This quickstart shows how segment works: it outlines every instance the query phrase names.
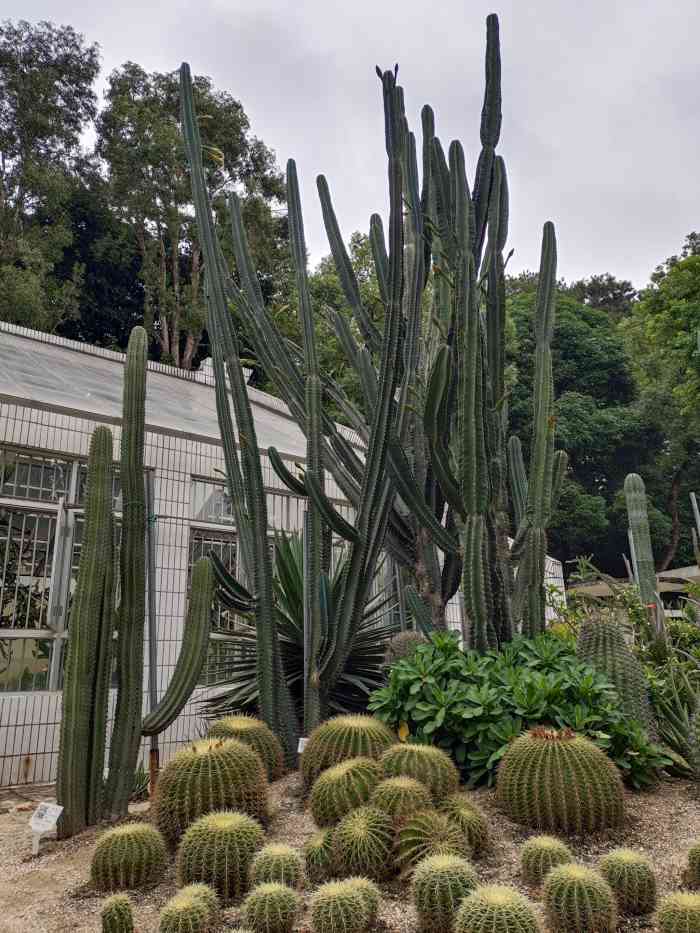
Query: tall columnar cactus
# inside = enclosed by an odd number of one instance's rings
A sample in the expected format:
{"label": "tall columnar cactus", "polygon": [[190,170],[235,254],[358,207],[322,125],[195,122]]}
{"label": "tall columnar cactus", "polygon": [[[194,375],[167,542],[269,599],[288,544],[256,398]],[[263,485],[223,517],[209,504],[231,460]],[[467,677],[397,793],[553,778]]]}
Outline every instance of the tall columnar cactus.
{"label": "tall columnar cactus", "polygon": [[57,779],[57,800],[64,808],[58,828],[60,836],[69,836],[98,821],[102,815],[102,779],[104,768],[107,709],[114,626],[113,594],[114,542],[112,511],[112,434],[107,427],[98,427],[92,434],[88,464],[84,535],[78,577],[70,614],[70,629],[63,688],[60,745]]}
{"label": "tall columnar cactus", "polygon": [[657,592],[656,574],[648,519],[646,491],[642,477],[633,473],[626,476],[624,484],[624,491],[628,517],[631,542],[634,552],[632,556],[641,598],[645,606],[651,607],[658,633],[663,634],[663,610]]}
{"label": "tall columnar cactus", "polygon": [[[180,71],[182,120],[186,152],[189,164],[199,237],[205,261],[207,290],[208,330],[212,346],[216,388],[217,413],[222,436],[227,479],[240,539],[242,559],[251,598],[242,600],[255,619],[257,635],[257,669],[261,717],[280,739],[290,762],[296,759],[298,727],[289,689],[283,672],[279,640],[274,618],[272,567],[267,537],[268,525],[266,498],[259,445],[230,309],[229,299],[243,299],[227,271],[222,252],[218,242],[202,162],[202,147],[195,111],[190,66],[183,64]],[[253,266],[239,264],[239,272],[257,301],[260,289]],[[227,389],[227,375],[234,407],[238,444],[235,436]]]}
{"label": "tall columnar cactus", "polygon": [[[106,427],[97,428],[93,435],[89,465],[84,537],[76,593],[73,601],[66,667],[57,794],[64,808],[59,830],[68,836],[106,816],[116,819],[126,814],[133,783],[141,735],[155,735],[171,725],[194,690],[207,655],[214,584],[212,568],[208,559],[199,560],[193,568],[190,604],[179,657],[164,696],[142,722],[145,566],[144,434],[145,430],[146,334],[139,326],[131,332],[125,367],[121,460],[122,507],[121,604],[116,614],[113,605],[114,541],[112,450],[112,435]],[[110,750],[108,778],[103,792],[108,701],[115,627],[117,631],[117,699]]]}
{"label": "tall columnar cactus", "polygon": [[516,617],[522,617],[524,633],[533,636],[545,629],[545,580],[547,541],[546,529],[557,502],[568,463],[568,456],[562,451],[554,452],[555,417],[551,343],[554,334],[557,254],[554,225],[550,221],[544,225],[539,275],[535,326],[536,338],[532,436],[530,466],[526,492],[522,488],[524,472],[519,444],[511,440],[511,482],[520,486],[514,497],[516,501],[525,502],[525,510],[510,554],[517,563],[513,608]]}
{"label": "tall columnar cactus", "polygon": [[577,647],[577,655],[584,661],[601,672],[613,683],[621,700],[625,714],[648,729],[652,728],[654,719],[648,692],[648,687],[643,667],[626,642],[622,628],[614,618],[592,617],[584,620],[580,626]]}
{"label": "tall columnar cactus", "polygon": [[110,748],[107,796],[112,817],[117,819],[126,813],[133,782],[141,736],[143,692],[145,606],[145,542],[147,517],[144,478],[144,458],[147,334],[142,327],[133,328],[130,336],[124,378],[120,473],[122,496],[122,522],[120,563],[121,601],[118,613],[117,664],[118,690]]}

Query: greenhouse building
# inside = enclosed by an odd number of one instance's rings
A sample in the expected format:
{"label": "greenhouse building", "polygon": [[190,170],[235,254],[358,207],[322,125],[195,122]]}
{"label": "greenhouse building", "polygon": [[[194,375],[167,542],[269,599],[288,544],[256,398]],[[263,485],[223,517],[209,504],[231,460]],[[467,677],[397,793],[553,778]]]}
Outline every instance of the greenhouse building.
{"label": "greenhouse building", "polygon": [[[115,463],[119,455],[123,354],[0,323],[0,786],[54,781],[57,761],[63,664],[69,631],[68,616],[80,552],[88,448],[91,432],[100,423],[113,428]],[[236,539],[231,507],[223,484],[223,462],[211,370],[188,372],[152,362],[148,364],[146,420],[146,487],[149,499],[149,631],[155,634],[146,648],[145,691],[149,702],[163,694],[177,659],[186,610],[189,574],[194,561],[214,549],[230,568],[236,568]],[[304,460],[305,439],[280,399],[249,388],[261,450],[275,445],[289,465]],[[181,744],[202,734],[199,702],[211,689],[211,670],[225,668],[225,643],[213,643],[209,669],[204,671],[201,686],[172,726],[160,736],[161,763]],[[271,533],[301,529],[305,502],[282,485],[262,454]],[[350,519],[353,513],[332,482],[328,490],[337,507]],[[564,589],[560,563],[548,560],[549,581]],[[461,626],[458,600],[450,607],[451,625]],[[115,513],[119,519],[120,493],[117,473],[114,489]]]}

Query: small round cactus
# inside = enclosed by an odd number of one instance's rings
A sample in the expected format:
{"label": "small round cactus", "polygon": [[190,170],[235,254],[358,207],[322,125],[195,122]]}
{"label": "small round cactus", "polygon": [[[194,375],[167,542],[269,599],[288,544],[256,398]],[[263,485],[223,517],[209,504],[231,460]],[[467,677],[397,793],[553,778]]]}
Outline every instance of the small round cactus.
{"label": "small round cactus", "polygon": [[374,807],[363,806],[345,816],[333,831],[331,844],[332,850],[332,860],[334,873],[342,877],[357,875],[366,876],[371,879],[381,880],[390,872],[392,861],[393,823],[388,815]]}
{"label": "small round cactus", "polygon": [[396,842],[396,856],[399,867],[403,870],[415,866],[419,861],[427,856],[438,854],[450,854],[466,858],[470,858],[472,851],[467,838],[458,825],[452,821],[448,815],[435,810],[425,810],[408,819],[399,827]]}
{"label": "small round cactus", "polygon": [[256,852],[264,843],[264,831],[258,822],[248,815],[232,811],[217,811],[202,816],[189,827],[181,839],[177,854],[177,870],[178,882],[183,885],[199,882],[208,885],[217,892],[223,903],[227,904],[241,897],[247,889],[250,867]]}
{"label": "small round cactus", "polygon": [[102,834],[98,840],[91,862],[91,879],[96,889],[104,891],[138,888],[160,881],[165,871],[167,856],[165,841],[157,829],[146,823],[132,823],[118,826]]}
{"label": "small round cactus", "polygon": [[134,929],[132,908],[129,898],[122,894],[117,894],[108,898],[104,903],[101,912],[102,933],[133,933]]}
{"label": "small round cactus", "polygon": [[580,834],[620,824],[624,815],[624,801],[622,783],[617,767],[593,743],[569,730],[560,731],[538,727],[519,737],[510,745],[499,766],[497,778],[497,798],[508,815],[516,822],[538,829]]}
{"label": "small round cactus", "polygon": [[600,861],[599,870],[614,892],[621,913],[641,915],[652,913],[656,903],[656,880],[652,864],[649,858],[642,853],[628,848],[620,848],[612,851]]}
{"label": "small round cactus", "polygon": [[387,778],[379,782],[374,789],[370,798],[371,805],[376,807],[387,813],[394,821],[398,825],[406,818],[422,810],[431,808],[432,803],[430,794],[425,786],[413,778],[401,775],[397,777]]}
{"label": "small round cactus", "polygon": [[440,854],[426,857],[417,864],[412,877],[412,893],[420,923],[421,930],[439,933],[450,929],[457,909],[462,900],[476,888],[478,883],[476,873],[468,861],[460,857],[448,854]]}
{"label": "small round cactus", "polygon": [[467,837],[475,856],[484,851],[489,846],[489,828],[486,818],[482,812],[471,800],[468,794],[461,792],[450,795],[439,804],[439,809],[450,817],[460,827]]}
{"label": "small round cactus", "polygon": [[312,884],[318,884],[328,880],[332,874],[332,830],[323,830],[311,836],[304,844],[303,849],[307,877]]}
{"label": "small round cactus", "polygon": [[273,843],[265,846],[254,856],[250,869],[250,881],[253,886],[274,882],[285,884],[295,889],[299,889],[303,886],[305,878],[304,860],[300,854],[290,846],[279,843]]}
{"label": "small round cactus", "polygon": [[617,911],[615,895],[606,880],[597,872],[582,865],[572,863],[560,865],[552,869],[546,877],[544,885],[544,902],[548,923],[553,931],[584,933],[607,933],[616,929],[617,921]]}
{"label": "small round cactus", "polygon": [[513,888],[502,885],[489,885],[477,888],[463,900],[458,910],[454,923],[454,933],[540,933],[541,927],[532,904],[529,900]]}
{"label": "small round cactus", "polygon": [[554,866],[573,862],[572,852],[566,844],[553,836],[541,835],[528,838],[521,851],[521,870],[524,881],[530,885],[540,886],[549,872]]}
{"label": "small round cactus", "polygon": [[368,802],[374,787],[381,781],[382,771],[378,762],[369,758],[353,758],[342,762],[322,772],[312,786],[309,802],[311,813],[318,826],[322,827],[334,824],[352,810]]}
{"label": "small round cactus", "polygon": [[700,887],[700,842],[696,842],[689,850],[687,858],[687,866],[684,875],[684,883],[689,887],[695,889]]}
{"label": "small round cactus", "polygon": [[395,744],[382,755],[381,764],[386,777],[394,777],[402,775],[414,778],[426,786],[434,802],[439,802],[457,791],[459,786],[459,772],[447,753],[435,746],[406,744]]}
{"label": "small round cactus", "polygon": [[311,898],[310,907],[311,922],[314,933],[365,933],[373,924],[376,914],[379,898],[369,897],[367,890],[357,883],[358,879],[351,878],[344,881],[334,881],[325,883],[318,888]]}
{"label": "small round cactus", "polygon": [[191,823],[206,813],[219,810],[233,810],[246,813],[265,825],[268,819],[268,782],[260,757],[251,747],[237,740],[204,739],[189,745],[175,755],[162,771],[158,780],[154,803],[155,822],[168,841],[174,844]]}
{"label": "small round cactus", "polygon": [[247,896],[242,906],[242,912],[245,924],[255,933],[291,933],[301,908],[301,899],[298,893],[286,885],[276,882],[268,882],[255,887]]}
{"label": "small round cactus", "polygon": [[396,741],[396,737],[386,725],[374,717],[363,715],[341,715],[328,720],[317,727],[312,733],[301,756],[300,767],[305,790],[309,789],[321,772],[332,766],[350,758],[363,757],[378,759],[389,746]]}
{"label": "small round cactus", "polygon": [[269,727],[262,720],[243,714],[236,714],[216,721],[209,727],[208,736],[214,738],[234,738],[248,745],[258,753],[265,767],[269,780],[274,781],[282,777],[284,770],[284,755],[281,743]]}
{"label": "small round cactus", "polygon": [[662,898],[655,916],[656,922],[660,933],[700,933],[700,895],[688,892],[677,892]]}
{"label": "small round cactus", "polygon": [[219,909],[219,902],[215,892],[203,884],[193,884],[183,888],[166,903],[160,913],[159,933],[209,933],[214,927],[218,919]]}
{"label": "small round cactus", "polygon": [[344,879],[344,883],[350,888],[359,893],[363,899],[372,922],[378,913],[381,902],[381,896],[380,891],[376,884],[367,878],[357,876]]}

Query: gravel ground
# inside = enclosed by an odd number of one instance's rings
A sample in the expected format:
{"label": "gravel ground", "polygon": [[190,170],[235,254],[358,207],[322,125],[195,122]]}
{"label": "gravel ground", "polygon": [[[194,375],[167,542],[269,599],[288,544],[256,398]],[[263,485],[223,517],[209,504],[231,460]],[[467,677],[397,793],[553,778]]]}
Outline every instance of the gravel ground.
{"label": "gravel ground", "polygon": [[[89,889],[89,864],[97,829],[65,842],[44,840],[39,857],[31,857],[31,836],[27,827],[29,816],[39,800],[51,799],[51,788],[31,788],[0,795],[0,932],[5,933],[94,933],[100,929],[99,914],[103,898]],[[569,840],[580,860],[594,866],[601,855],[618,845],[627,845],[646,851],[656,868],[661,895],[679,887],[687,851],[693,841],[700,839],[700,804],[695,787],[686,781],[667,781],[653,792],[628,794],[627,821],[622,829]],[[537,901],[541,892],[526,888],[519,877],[518,849],[529,833],[505,818],[496,808],[491,790],[478,790],[472,795],[488,816],[493,830],[493,847],[475,864],[483,882],[511,883]],[[275,817],[268,833],[271,839],[299,846],[316,830],[300,801],[297,775],[290,775],[271,787]],[[384,887],[384,898],[378,927],[379,933],[415,933],[416,920],[406,885],[398,881]],[[159,909],[176,890],[172,870],[162,884],[145,892],[132,893],[138,933],[156,933]],[[656,930],[652,919],[621,920],[620,931]],[[222,930],[235,927],[239,912],[234,908],[225,912]],[[310,933],[307,918],[302,916],[297,933]],[[147,805],[138,805],[133,816],[145,818]]]}

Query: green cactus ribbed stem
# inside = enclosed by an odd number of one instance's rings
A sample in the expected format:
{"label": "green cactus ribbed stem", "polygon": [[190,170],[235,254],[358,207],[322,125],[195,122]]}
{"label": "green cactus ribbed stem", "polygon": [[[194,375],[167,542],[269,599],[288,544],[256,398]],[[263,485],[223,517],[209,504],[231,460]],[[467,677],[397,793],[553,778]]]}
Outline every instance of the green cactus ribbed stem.
{"label": "green cactus ribbed stem", "polygon": [[164,875],[167,863],[167,851],[165,841],[158,830],[146,823],[127,823],[107,831],[98,839],[91,861],[91,881],[98,890],[109,891],[120,889],[135,889],[159,882]]}
{"label": "green cactus ribbed stem", "polygon": [[111,817],[116,820],[126,814],[132,789],[140,742],[143,705],[144,638],[145,622],[145,572],[146,500],[144,478],[144,455],[146,376],[148,343],[146,331],[137,326],[130,334],[124,377],[120,472],[122,496],[122,525],[120,562],[121,600],[118,616],[117,662],[116,669],[118,690],[110,748],[109,771],[106,794]]}
{"label": "green cactus ribbed stem", "polygon": [[104,903],[101,912],[101,923],[102,933],[133,933],[134,929],[132,908],[129,898],[122,894],[116,894],[108,898]]}
{"label": "green cactus ribbed stem", "polygon": [[102,814],[102,779],[104,768],[107,706],[114,625],[113,589],[114,541],[112,516],[113,440],[109,428],[99,426],[92,434],[88,463],[84,534],[77,583],[71,608],[70,630],[64,679],[59,757],[57,776],[57,800],[64,808],[58,827],[59,836],[65,838],[98,821]]}
{"label": "green cactus ribbed stem", "polygon": [[641,600],[645,606],[653,608],[656,615],[659,611],[657,591],[656,574],[648,519],[646,491],[643,479],[638,474],[632,473],[625,478],[624,491],[630,529],[635,552],[634,557]]}
{"label": "green cactus ribbed stem", "polygon": [[[551,344],[554,333],[557,259],[555,230],[552,222],[547,222],[543,229],[535,324],[536,338],[532,443],[525,512],[512,547],[512,557],[518,564],[513,600],[514,616],[522,616],[524,633],[532,637],[545,629],[545,580],[547,541],[546,529],[549,522],[568,462],[565,452],[554,452],[554,436],[555,428]],[[514,484],[516,501],[521,502],[522,484],[517,446],[511,450],[511,462],[515,468]]]}
{"label": "green cactus ribbed stem", "polygon": [[177,663],[165,694],[156,707],[144,718],[141,730],[142,734],[148,736],[162,732],[176,719],[194,690],[207,657],[211,624],[211,609],[214,587],[213,566],[208,558],[200,558],[193,567],[189,610]]}
{"label": "green cactus ribbed stem", "polygon": [[[235,411],[242,466],[242,489],[247,517],[253,531],[247,543],[252,566],[246,568],[256,598],[257,666],[261,716],[281,739],[290,763],[296,759],[298,728],[290,694],[283,670],[277,629],[274,620],[272,569],[267,537],[268,521],[260,451],[229,307],[229,296],[234,297],[234,285],[227,272],[215,230],[202,162],[202,148],[194,107],[191,73],[186,63],[180,69],[182,120],[186,151],[191,173],[193,196],[199,234],[207,269],[206,279],[209,334],[215,348],[214,359],[217,391],[217,412],[228,466],[238,459],[225,389],[225,376],[227,372]],[[249,287],[254,291],[254,274],[243,267],[241,275],[247,277]]]}

